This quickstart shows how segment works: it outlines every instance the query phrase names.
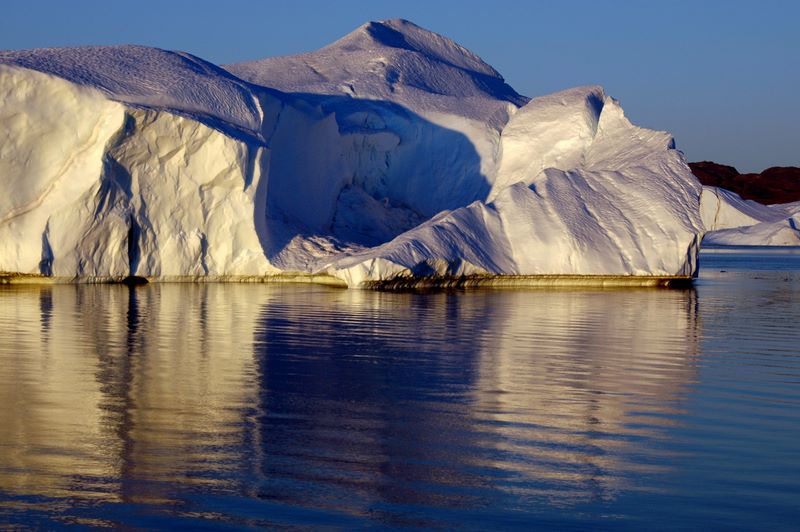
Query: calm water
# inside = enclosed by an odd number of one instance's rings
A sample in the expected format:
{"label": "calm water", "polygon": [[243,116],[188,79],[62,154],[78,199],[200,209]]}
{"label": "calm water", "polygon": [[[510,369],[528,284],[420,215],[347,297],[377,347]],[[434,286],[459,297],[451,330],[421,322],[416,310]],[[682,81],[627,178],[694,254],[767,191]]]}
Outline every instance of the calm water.
{"label": "calm water", "polygon": [[0,522],[47,528],[66,526],[179,527],[256,527],[271,526],[520,528],[538,526],[640,530],[644,528],[799,529],[800,520],[800,250],[719,252],[702,254],[703,276],[693,290],[548,290],[399,294],[341,290],[307,286],[218,285],[76,286],[0,289]]}

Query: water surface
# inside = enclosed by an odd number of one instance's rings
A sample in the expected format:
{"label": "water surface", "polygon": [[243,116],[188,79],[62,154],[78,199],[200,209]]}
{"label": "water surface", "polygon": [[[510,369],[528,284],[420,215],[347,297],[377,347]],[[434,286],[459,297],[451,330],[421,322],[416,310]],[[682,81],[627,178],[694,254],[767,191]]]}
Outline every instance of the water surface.
{"label": "water surface", "polygon": [[0,289],[0,522],[50,528],[70,525],[106,527],[250,527],[279,526],[499,528],[541,526],[608,529],[703,528],[788,529],[800,524],[800,290],[800,251],[714,250],[702,253],[702,275],[694,290],[489,290],[420,294],[385,293],[302,286],[212,284],[16,287]]}

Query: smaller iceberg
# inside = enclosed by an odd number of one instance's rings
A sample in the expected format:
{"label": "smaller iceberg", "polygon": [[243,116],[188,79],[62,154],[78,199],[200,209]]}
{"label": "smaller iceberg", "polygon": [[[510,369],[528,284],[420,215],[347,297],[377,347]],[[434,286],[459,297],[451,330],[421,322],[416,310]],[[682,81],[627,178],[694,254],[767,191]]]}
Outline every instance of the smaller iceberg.
{"label": "smaller iceberg", "polygon": [[718,187],[704,186],[701,198],[701,211],[704,225],[707,231],[703,240],[704,245],[733,246],[800,246],[800,202],[765,206],[753,200],[745,200],[735,193]]}

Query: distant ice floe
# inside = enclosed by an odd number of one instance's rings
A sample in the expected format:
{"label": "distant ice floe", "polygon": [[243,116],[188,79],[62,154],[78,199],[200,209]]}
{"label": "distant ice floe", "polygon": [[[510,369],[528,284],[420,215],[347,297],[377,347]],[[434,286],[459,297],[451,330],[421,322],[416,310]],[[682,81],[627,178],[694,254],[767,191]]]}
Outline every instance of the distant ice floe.
{"label": "distant ice floe", "polygon": [[800,246],[800,202],[778,205],[765,206],[752,200],[744,200],[738,195],[725,189],[705,186],[701,199],[701,210],[704,224],[708,232],[702,242],[707,245],[774,246]]}

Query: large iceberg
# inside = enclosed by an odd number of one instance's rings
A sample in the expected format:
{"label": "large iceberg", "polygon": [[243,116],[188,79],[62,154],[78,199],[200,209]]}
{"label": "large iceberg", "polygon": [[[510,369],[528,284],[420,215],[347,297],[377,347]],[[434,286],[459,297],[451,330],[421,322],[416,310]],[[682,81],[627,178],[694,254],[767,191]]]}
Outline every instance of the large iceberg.
{"label": "large iceberg", "polygon": [[668,134],[636,127],[626,119],[620,105],[599,87],[581,87],[530,100],[516,93],[493,68],[455,42],[402,20],[368,23],[318,52],[218,67],[192,55],[137,46],[89,47],[0,52],[0,277],[100,281],[139,277],[154,280],[314,280],[366,287],[414,283],[576,281],[652,283],[695,276],[699,243],[707,227],[700,199],[707,196]]}

